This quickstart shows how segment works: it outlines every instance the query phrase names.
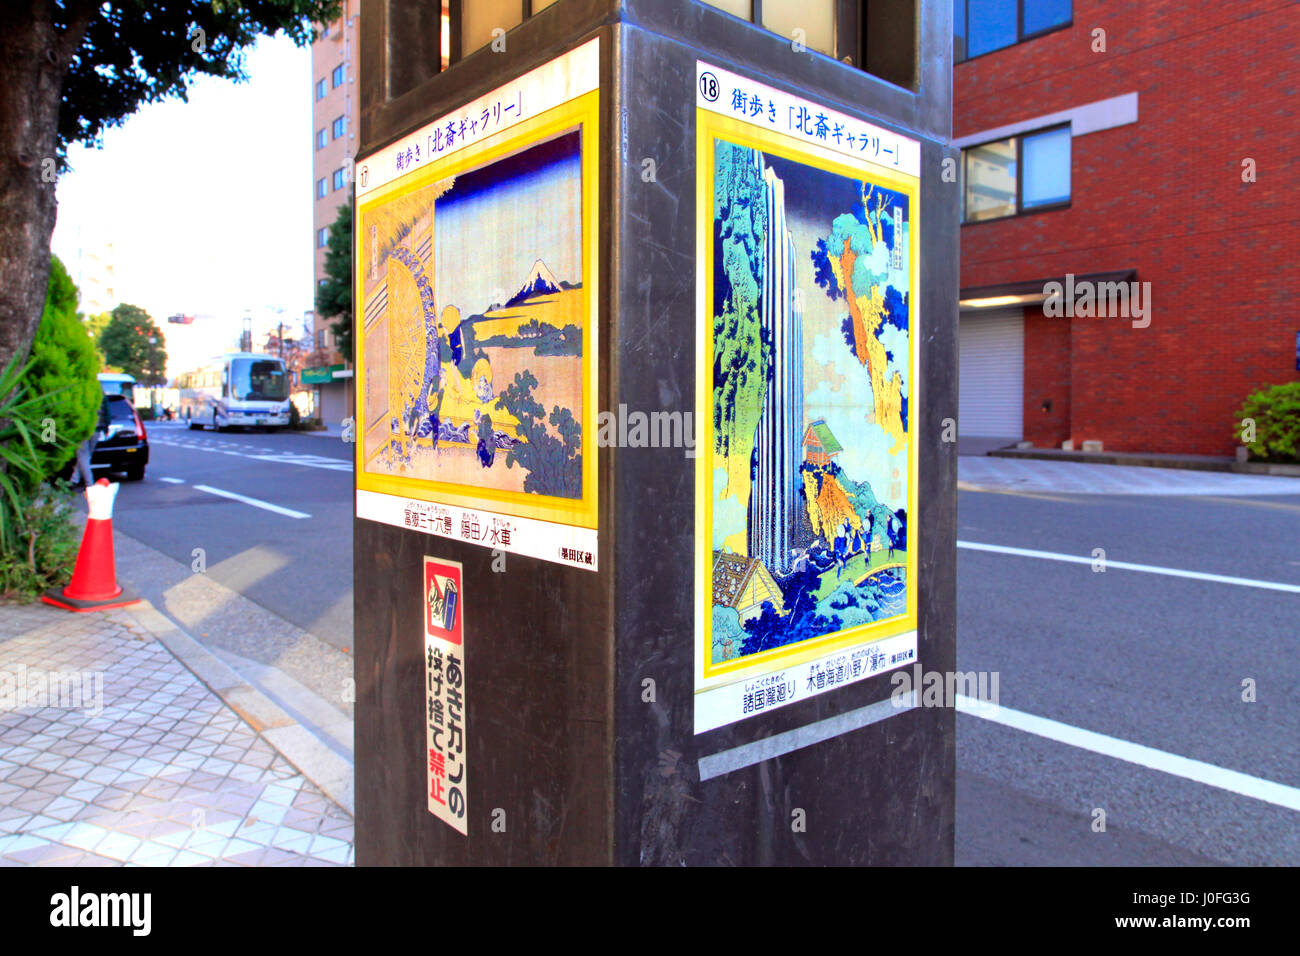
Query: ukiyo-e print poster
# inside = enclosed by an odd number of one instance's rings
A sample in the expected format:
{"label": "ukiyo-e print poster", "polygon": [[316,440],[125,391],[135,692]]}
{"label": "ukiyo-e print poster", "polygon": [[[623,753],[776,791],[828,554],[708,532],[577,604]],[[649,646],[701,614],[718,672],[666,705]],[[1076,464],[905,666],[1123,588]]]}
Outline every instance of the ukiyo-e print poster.
{"label": "ukiyo-e print poster", "polygon": [[[594,44],[567,55],[570,67],[517,81],[418,133],[389,157],[373,157],[376,167],[391,164],[392,181],[362,197],[359,165],[356,255],[360,321],[357,444],[358,512],[361,516],[595,570],[595,381],[596,377],[595,276],[597,101]],[[564,100],[566,93],[591,85],[590,91]]]}
{"label": "ukiyo-e print poster", "polygon": [[[916,451],[918,180],[886,160],[866,162],[844,150],[848,139],[881,134],[816,107],[718,71],[711,74],[719,100],[707,101],[708,79],[700,87],[698,118],[700,181],[699,421],[709,423],[697,462],[697,733],[797,701],[916,660]],[[896,134],[887,134],[889,150],[905,151]],[[841,150],[825,148],[838,125]]]}

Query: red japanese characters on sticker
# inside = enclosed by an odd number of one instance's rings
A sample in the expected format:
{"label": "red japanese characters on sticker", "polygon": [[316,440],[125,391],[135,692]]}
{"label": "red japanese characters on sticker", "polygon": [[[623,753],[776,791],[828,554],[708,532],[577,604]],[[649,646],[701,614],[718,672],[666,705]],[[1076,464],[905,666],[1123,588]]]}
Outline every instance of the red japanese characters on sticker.
{"label": "red japanese characters on sticker", "polygon": [[465,673],[466,651],[464,640],[462,567],[459,563],[425,556],[424,573],[425,633],[424,644],[426,699],[424,703],[425,745],[428,755],[427,810],[463,836],[468,832],[467,805],[468,792],[467,767],[466,695],[468,686]]}
{"label": "red japanese characters on sticker", "polygon": [[425,626],[427,635],[441,638],[455,645],[462,645],[461,568],[459,564],[439,562],[425,557]]}

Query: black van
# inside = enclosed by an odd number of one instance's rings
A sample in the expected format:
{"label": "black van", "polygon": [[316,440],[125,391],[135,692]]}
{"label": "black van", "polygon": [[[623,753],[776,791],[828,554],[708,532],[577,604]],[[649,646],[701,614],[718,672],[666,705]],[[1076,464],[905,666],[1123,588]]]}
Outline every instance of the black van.
{"label": "black van", "polygon": [[144,478],[149,452],[147,434],[143,423],[131,402],[123,395],[105,395],[101,405],[96,444],[91,461],[92,470],[101,469],[124,473],[126,480],[136,481]]}

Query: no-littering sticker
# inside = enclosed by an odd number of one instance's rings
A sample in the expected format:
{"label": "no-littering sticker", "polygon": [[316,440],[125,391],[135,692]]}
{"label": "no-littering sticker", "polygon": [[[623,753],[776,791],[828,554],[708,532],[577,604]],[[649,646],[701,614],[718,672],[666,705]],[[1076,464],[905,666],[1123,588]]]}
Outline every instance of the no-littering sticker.
{"label": "no-littering sticker", "polygon": [[426,698],[425,709],[427,755],[428,811],[462,834],[467,834],[466,691],[463,614],[462,564],[426,556],[424,562],[424,632],[426,675]]}

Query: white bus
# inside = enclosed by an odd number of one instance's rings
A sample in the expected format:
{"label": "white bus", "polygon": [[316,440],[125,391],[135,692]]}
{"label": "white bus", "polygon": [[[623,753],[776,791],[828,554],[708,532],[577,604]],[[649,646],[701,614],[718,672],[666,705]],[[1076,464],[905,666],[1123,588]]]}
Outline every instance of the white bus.
{"label": "white bus", "polygon": [[180,398],[179,414],[191,429],[210,427],[216,430],[231,426],[287,426],[290,421],[289,378],[282,359],[272,355],[253,353],[229,353],[216,357],[201,368],[181,375],[178,381]]}
{"label": "white bus", "polygon": [[128,374],[118,373],[99,373],[98,378],[102,392],[106,395],[123,395],[134,407],[134,392],[136,381],[134,377]]}

